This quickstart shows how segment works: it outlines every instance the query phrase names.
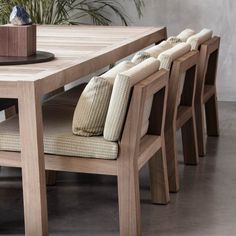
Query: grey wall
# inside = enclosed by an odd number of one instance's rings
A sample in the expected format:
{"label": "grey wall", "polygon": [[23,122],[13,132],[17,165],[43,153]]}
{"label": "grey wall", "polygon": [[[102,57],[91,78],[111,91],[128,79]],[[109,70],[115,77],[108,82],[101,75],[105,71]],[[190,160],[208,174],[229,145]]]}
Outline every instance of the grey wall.
{"label": "grey wall", "polygon": [[126,0],[125,3],[125,8],[132,21],[131,25],[150,26],[148,25],[159,26],[163,25],[167,27],[169,36],[177,34],[182,30],[189,27],[197,31],[205,27],[213,30],[215,35],[219,35],[222,37],[219,63],[218,78],[217,82],[218,88],[219,100],[232,101],[236,101],[236,80],[235,76],[236,72],[236,29],[235,25],[236,21],[236,0],[144,0],[146,5],[145,9],[143,11],[143,18],[138,19],[134,6],[130,1]]}

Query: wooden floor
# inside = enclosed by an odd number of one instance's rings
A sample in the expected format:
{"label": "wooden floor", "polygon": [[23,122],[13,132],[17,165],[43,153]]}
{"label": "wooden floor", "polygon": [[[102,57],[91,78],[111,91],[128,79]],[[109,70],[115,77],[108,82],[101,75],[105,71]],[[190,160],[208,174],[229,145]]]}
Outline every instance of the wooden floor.
{"label": "wooden floor", "polygon": [[[140,181],[141,189],[142,224],[143,236],[154,236],[235,236],[236,234],[236,173],[236,103],[219,103],[219,110],[221,129],[221,138],[209,138],[207,145],[208,155],[204,158],[200,158],[200,166],[184,166],[183,161],[182,150],[179,148],[179,160],[181,189],[178,194],[171,194],[171,204],[166,206],[152,205],[150,195],[148,179],[148,172],[146,166],[141,172]],[[57,187],[48,187],[49,223],[49,227],[50,235],[71,236],[69,235],[90,236],[108,236],[119,235],[118,212],[116,181],[115,177],[107,177],[93,175],[75,174],[68,174],[60,173],[58,177]],[[3,168],[0,172],[0,235],[24,235],[23,214],[23,205],[20,174],[18,170]],[[178,138],[179,144],[181,144],[180,135]],[[182,145],[177,146],[181,148]]]}

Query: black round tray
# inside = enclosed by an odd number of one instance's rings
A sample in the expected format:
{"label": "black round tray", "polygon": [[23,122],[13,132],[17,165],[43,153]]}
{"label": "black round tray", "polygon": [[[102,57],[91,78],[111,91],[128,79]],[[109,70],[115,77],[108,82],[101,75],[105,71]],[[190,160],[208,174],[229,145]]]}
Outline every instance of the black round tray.
{"label": "black round tray", "polygon": [[46,62],[53,60],[55,58],[54,54],[47,52],[41,51],[37,51],[36,54],[28,57],[4,57],[0,56],[0,66],[3,65],[15,65],[30,64]]}

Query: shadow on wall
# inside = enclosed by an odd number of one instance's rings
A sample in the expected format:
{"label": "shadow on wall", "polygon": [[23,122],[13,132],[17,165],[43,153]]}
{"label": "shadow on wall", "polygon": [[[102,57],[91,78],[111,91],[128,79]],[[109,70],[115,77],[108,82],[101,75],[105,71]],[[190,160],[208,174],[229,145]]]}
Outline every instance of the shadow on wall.
{"label": "shadow on wall", "polygon": [[197,31],[201,30],[203,28],[209,28],[213,30],[215,35],[218,35],[222,37],[221,44],[219,66],[217,84],[218,82],[218,90],[219,100],[230,101],[236,101],[236,84],[234,79],[236,72],[236,29],[234,25],[236,21],[236,1],[230,0],[177,0],[144,0],[146,6],[143,12],[143,18],[138,19],[137,15],[133,6],[129,0],[125,0],[125,8],[132,21],[132,25],[148,26],[152,25],[157,26],[163,25],[167,26],[169,35],[175,35],[185,28],[189,27]]}
{"label": "shadow on wall", "polygon": [[168,28],[169,35],[175,34],[187,27],[192,28],[198,31],[204,28],[208,28],[212,29],[215,35],[219,35],[221,38],[221,44],[217,84],[218,90],[219,100],[232,101],[236,101],[236,84],[234,81],[234,75],[236,71],[236,67],[234,64],[236,60],[236,31],[233,23],[236,22],[236,1],[226,0],[225,1],[219,0],[197,0],[199,1],[191,0],[186,1],[182,0],[166,0],[167,10],[166,24]]}

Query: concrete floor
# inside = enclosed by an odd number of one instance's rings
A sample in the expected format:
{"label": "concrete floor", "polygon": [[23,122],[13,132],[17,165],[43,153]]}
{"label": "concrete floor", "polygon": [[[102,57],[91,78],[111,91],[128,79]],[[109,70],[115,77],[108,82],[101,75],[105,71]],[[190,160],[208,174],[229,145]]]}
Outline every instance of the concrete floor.
{"label": "concrete floor", "polygon": [[[141,192],[142,220],[142,229],[143,235],[154,236],[181,236],[185,235],[198,236],[236,236],[236,230],[236,112],[236,103],[219,103],[221,134],[220,138],[208,138],[207,149],[208,153],[206,158],[201,158],[199,166],[184,166],[181,149],[179,151],[179,162],[181,186],[181,191],[177,194],[171,194],[171,202],[168,206],[151,205],[150,198],[148,175],[147,167],[143,169],[140,176]],[[116,179],[112,177],[79,174],[63,173],[59,173],[56,187],[48,187],[48,194],[49,228],[50,235],[110,236],[119,235],[118,220],[118,212]],[[0,172],[0,235],[24,235],[23,210],[23,206],[20,171],[15,169],[2,168]],[[177,146],[181,148],[181,144]]]}

